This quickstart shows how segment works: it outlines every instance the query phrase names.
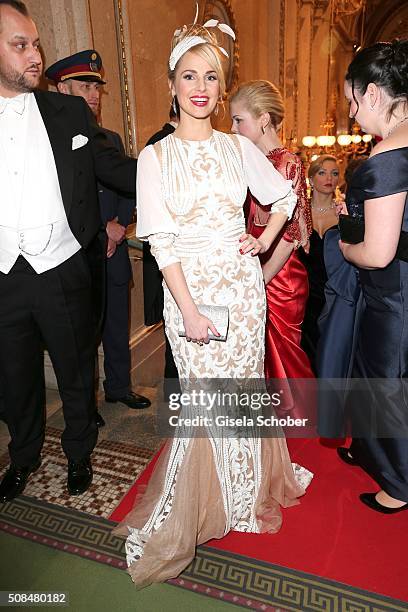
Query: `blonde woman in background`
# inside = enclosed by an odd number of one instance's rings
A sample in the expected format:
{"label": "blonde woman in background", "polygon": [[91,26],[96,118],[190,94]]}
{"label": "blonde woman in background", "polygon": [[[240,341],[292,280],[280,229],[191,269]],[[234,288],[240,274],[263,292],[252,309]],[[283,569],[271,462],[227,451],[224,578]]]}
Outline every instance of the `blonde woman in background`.
{"label": "blonde woman in background", "polygon": [[308,355],[313,368],[316,373],[316,350],[319,337],[318,320],[325,304],[325,295],[324,290],[327,279],[327,274],[324,259],[324,240],[327,230],[338,226],[338,215],[336,209],[336,190],[339,180],[339,169],[336,157],[329,155],[322,155],[311,163],[308,170],[308,174],[311,190],[311,206],[313,229],[310,239],[310,248],[308,254],[302,254],[302,258],[307,270],[309,282],[309,297],[307,302],[305,315],[302,327],[302,346]]}
{"label": "blonde woman in background", "polygon": [[[266,289],[267,306],[266,335],[265,375],[267,379],[280,378],[308,378],[313,376],[308,357],[300,347],[301,329],[308,293],[307,272],[298,255],[299,246],[306,247],[312,230],[310,206],[307,196],[304,171],[300,159],[283,146],[279,134],[284,116],[284,108],[282,96],[275,85],[264,79],[243,83],[233,95],[230,101],[230,107],[233,132],[247,137],[254,143],[284,178],[291,181],[297,197],[297,203],[292,219],[287,221],[268,250],[260,255]],[[248,221],[247,226],[248,232],[256,236],[261,235],[268,221],[268,213],[249,192],[247,202]]]}

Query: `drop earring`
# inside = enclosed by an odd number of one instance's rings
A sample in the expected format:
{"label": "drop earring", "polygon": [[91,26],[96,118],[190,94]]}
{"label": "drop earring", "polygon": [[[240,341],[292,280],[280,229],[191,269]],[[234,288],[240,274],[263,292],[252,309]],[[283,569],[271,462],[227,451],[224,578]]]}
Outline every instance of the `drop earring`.
{"label": "drop earring", "polygon": [[172,102],[172,107],[175,115],[179,114],[177,112],[176,96],[174,94]]}
{"label": "drop earring", "polygon": [[263,135],[265,134],[265,128],[262,124],[261,126],[261,130]]}
{"label": "drop earring", "polygon": [[216,117],[219,113],[219,108],[220,104],[223,108],[224,114],[225,117],[225,113],[224,102],[221,95],[220,97],[219,95],[218,101],[217,99],[217,104],[213,112]]}

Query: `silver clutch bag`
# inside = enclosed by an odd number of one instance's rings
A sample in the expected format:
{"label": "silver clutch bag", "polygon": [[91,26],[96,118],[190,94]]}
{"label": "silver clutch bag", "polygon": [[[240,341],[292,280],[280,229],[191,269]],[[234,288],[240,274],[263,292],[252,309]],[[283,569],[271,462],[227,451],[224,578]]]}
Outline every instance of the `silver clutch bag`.
{"label": "silver clutch bag", "polygon": [[[223,306],[199,304],[197,307],[201,315],[202,315],[210,319],[213,323],[215,327],[220,334],[220,336],[216,336],[210,332],[208,336],[210,340],[226,341],[228,333],[229,321],[229,310],[227,306]],[[178,333],[179,337],[185,337],[186,335],[181,314],[180,315],[180,325]]]}

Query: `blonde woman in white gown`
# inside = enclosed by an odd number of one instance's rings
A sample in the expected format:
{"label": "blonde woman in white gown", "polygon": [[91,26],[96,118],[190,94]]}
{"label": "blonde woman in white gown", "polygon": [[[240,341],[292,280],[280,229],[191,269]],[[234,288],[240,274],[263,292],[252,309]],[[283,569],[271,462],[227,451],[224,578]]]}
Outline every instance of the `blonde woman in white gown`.
{"label": "blonde woman in white gown", "polygon": [[[181,379],[249,379],[263,377],[265,313],[265,293],[260,263],[255,255],[266,250],[292,213],[297,200],[289,181],[285,181],[258,149],[245,137],[223,134],[212,129],[210,118],[225,90],[220,50],[215,36],[202,26],[195,25],[175,34],[169,64],[169,85],[179,107],[180,121],[176,131],[154,145],[146,147],[139,156],[137,179],[137,235],[147,240],[164,276],[164,310],[165,328]],[[195,554],[196,546],[212,538],[220,538],[231,530],[257,533],[278,531],[281,524],[281,507],[293,506],[303,493],[310,474],[301,468],[296,479],[284,438],[246,438],[216,437],[209,431],[206,437],[176,437],[167,443],[143,498],[116,529],[116,533],[127,535],[126,548],[129,571],[136,585],[143,586],[175,577],[188,566]],[[268,225],[259,240],[245,234],[243,207],[248,187],[262,205],[273,204]],[[208,332],[217,333],[213,323],[198,312],[197,304],[228,305],[230,315],[227,342],[208,341]],[[181,316],[188,340],[178,335]]]}

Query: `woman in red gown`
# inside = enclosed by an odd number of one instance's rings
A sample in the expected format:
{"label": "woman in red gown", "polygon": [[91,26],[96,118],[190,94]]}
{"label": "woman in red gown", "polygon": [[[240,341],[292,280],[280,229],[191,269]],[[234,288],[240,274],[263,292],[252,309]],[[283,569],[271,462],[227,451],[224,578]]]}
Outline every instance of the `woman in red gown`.
{"label": "woman in red gown", "polygon": [[[266,289],[267,304],[265,370],[265,378],[313,378],[314,376],[307,356],[300,346],[301,336],[301,328],[308,296],[308,279],[306,270],[298,256],[297,249],[302,246],[307,249],[309,237],[312,230],[310,204],[307,196],[304,170],[300,159],[283,146],[278,135],[284,116],[284,109],[282,97],[278,89],[272,83],[262,80],[243,83],[231,98],[230,105],[233,132],[246,136],[263,152],[284,178],[292,181],[298,200],[292,219],[287,222],[274,244],[261,258]],[[262,233],[270,214],[260,207],[254,197],[249,192],[246,204],[248,219],[248,232],[257,237]]]}

